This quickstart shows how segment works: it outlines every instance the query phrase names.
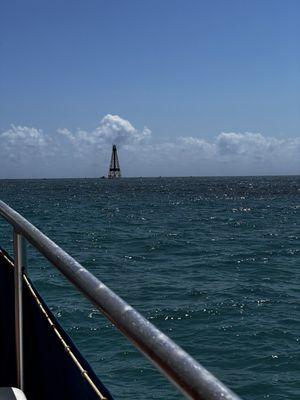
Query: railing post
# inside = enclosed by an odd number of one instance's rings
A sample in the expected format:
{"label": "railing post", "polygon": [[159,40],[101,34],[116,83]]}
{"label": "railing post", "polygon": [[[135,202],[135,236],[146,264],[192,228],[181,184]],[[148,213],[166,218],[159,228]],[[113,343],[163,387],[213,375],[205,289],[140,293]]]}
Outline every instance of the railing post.
{"label": "railing post", "polygon": [[15,328],[16,350],[17,383],[19,388],[24,391],[24,366],[23,343],[23,281],[22,277],[23,271],[26,266],[26,242],[23,236],[14,230],[14,236],[13,240],[14,244],[14,271],[15,293],[14,295],[15,299]]}

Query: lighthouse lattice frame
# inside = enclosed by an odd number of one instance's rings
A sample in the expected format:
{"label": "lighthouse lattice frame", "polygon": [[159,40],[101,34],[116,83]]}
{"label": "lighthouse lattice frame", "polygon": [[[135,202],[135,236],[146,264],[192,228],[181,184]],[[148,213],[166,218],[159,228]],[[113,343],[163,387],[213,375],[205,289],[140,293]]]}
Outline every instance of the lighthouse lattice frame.
{"label": "lighthouse lattice frame", "polygon": [[108,174],[108,178],[111,179],[120,178],[121,176],[121,172],[118,157],[116,145],[114,144],[112,148],[112,152],[109,170]]}

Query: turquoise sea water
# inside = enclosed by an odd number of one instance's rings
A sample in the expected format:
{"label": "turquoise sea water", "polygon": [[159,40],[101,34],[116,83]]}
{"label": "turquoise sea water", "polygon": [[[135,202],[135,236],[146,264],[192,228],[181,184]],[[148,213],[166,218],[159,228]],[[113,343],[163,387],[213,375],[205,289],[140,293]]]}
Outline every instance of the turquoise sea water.
{"label": "turquoise sea water", "polygon": [[[300,177],[181,178],[101,180],[97,179],[39,180],[0,180],[0,198],[16,209],[178,343],[207,368],[245,399],[295,400],[300,398],[300,264]],[[126,339],[34,251],[29,251],[30,276],[54,313],[116,399],[178,399],[183,398],[133,347]],[[0,220],[0,242],[6,249],[11,250],[11,228]]]}

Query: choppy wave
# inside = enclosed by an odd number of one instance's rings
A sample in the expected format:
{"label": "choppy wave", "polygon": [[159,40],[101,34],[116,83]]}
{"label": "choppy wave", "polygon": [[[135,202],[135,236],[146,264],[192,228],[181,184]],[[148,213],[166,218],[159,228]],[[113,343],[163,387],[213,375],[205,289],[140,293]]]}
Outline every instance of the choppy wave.
{"label": "choppy wave", "polygon": [[[180,178],[101,180],[93,179],[0,181],[1,198],[19,211],[148,318],[245,399],[299,399],[299,341],[300,294],[299,287],[299,251],[300,177],[239,177],[233,178]],[[175,399],[181,397],[134,349],[116,330],[112,325],[89,304],[34,251],[29,251],[30,275],[55,314],[116,398]],[[0,221],[1,237],[6,248],[11,249],[11,231]]]}

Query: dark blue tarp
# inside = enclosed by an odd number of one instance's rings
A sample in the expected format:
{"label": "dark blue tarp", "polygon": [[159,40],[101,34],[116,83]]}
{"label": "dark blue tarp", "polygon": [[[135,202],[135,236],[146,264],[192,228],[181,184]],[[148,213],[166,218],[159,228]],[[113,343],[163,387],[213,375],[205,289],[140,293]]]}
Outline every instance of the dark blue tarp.
{"label": "dark blue tarp", "polygon": [[[51,327],[25,283],[24,284],[23,304],[24,326],[24,350],[25,394],[29,400],[51,400],[81,399],[91,400],[100,398],[83,376],[78,368]],[[0,386],[11,386],[16,385],[14,328],[13,269],[3,256],[4,252],[0,250]],[[102,394],[108,399],[113,398],[94,373],[89,365],[79,352],[69,337],[35,290],[35,292],[47,313],[81,365],[87,371],[89,376]]]}

